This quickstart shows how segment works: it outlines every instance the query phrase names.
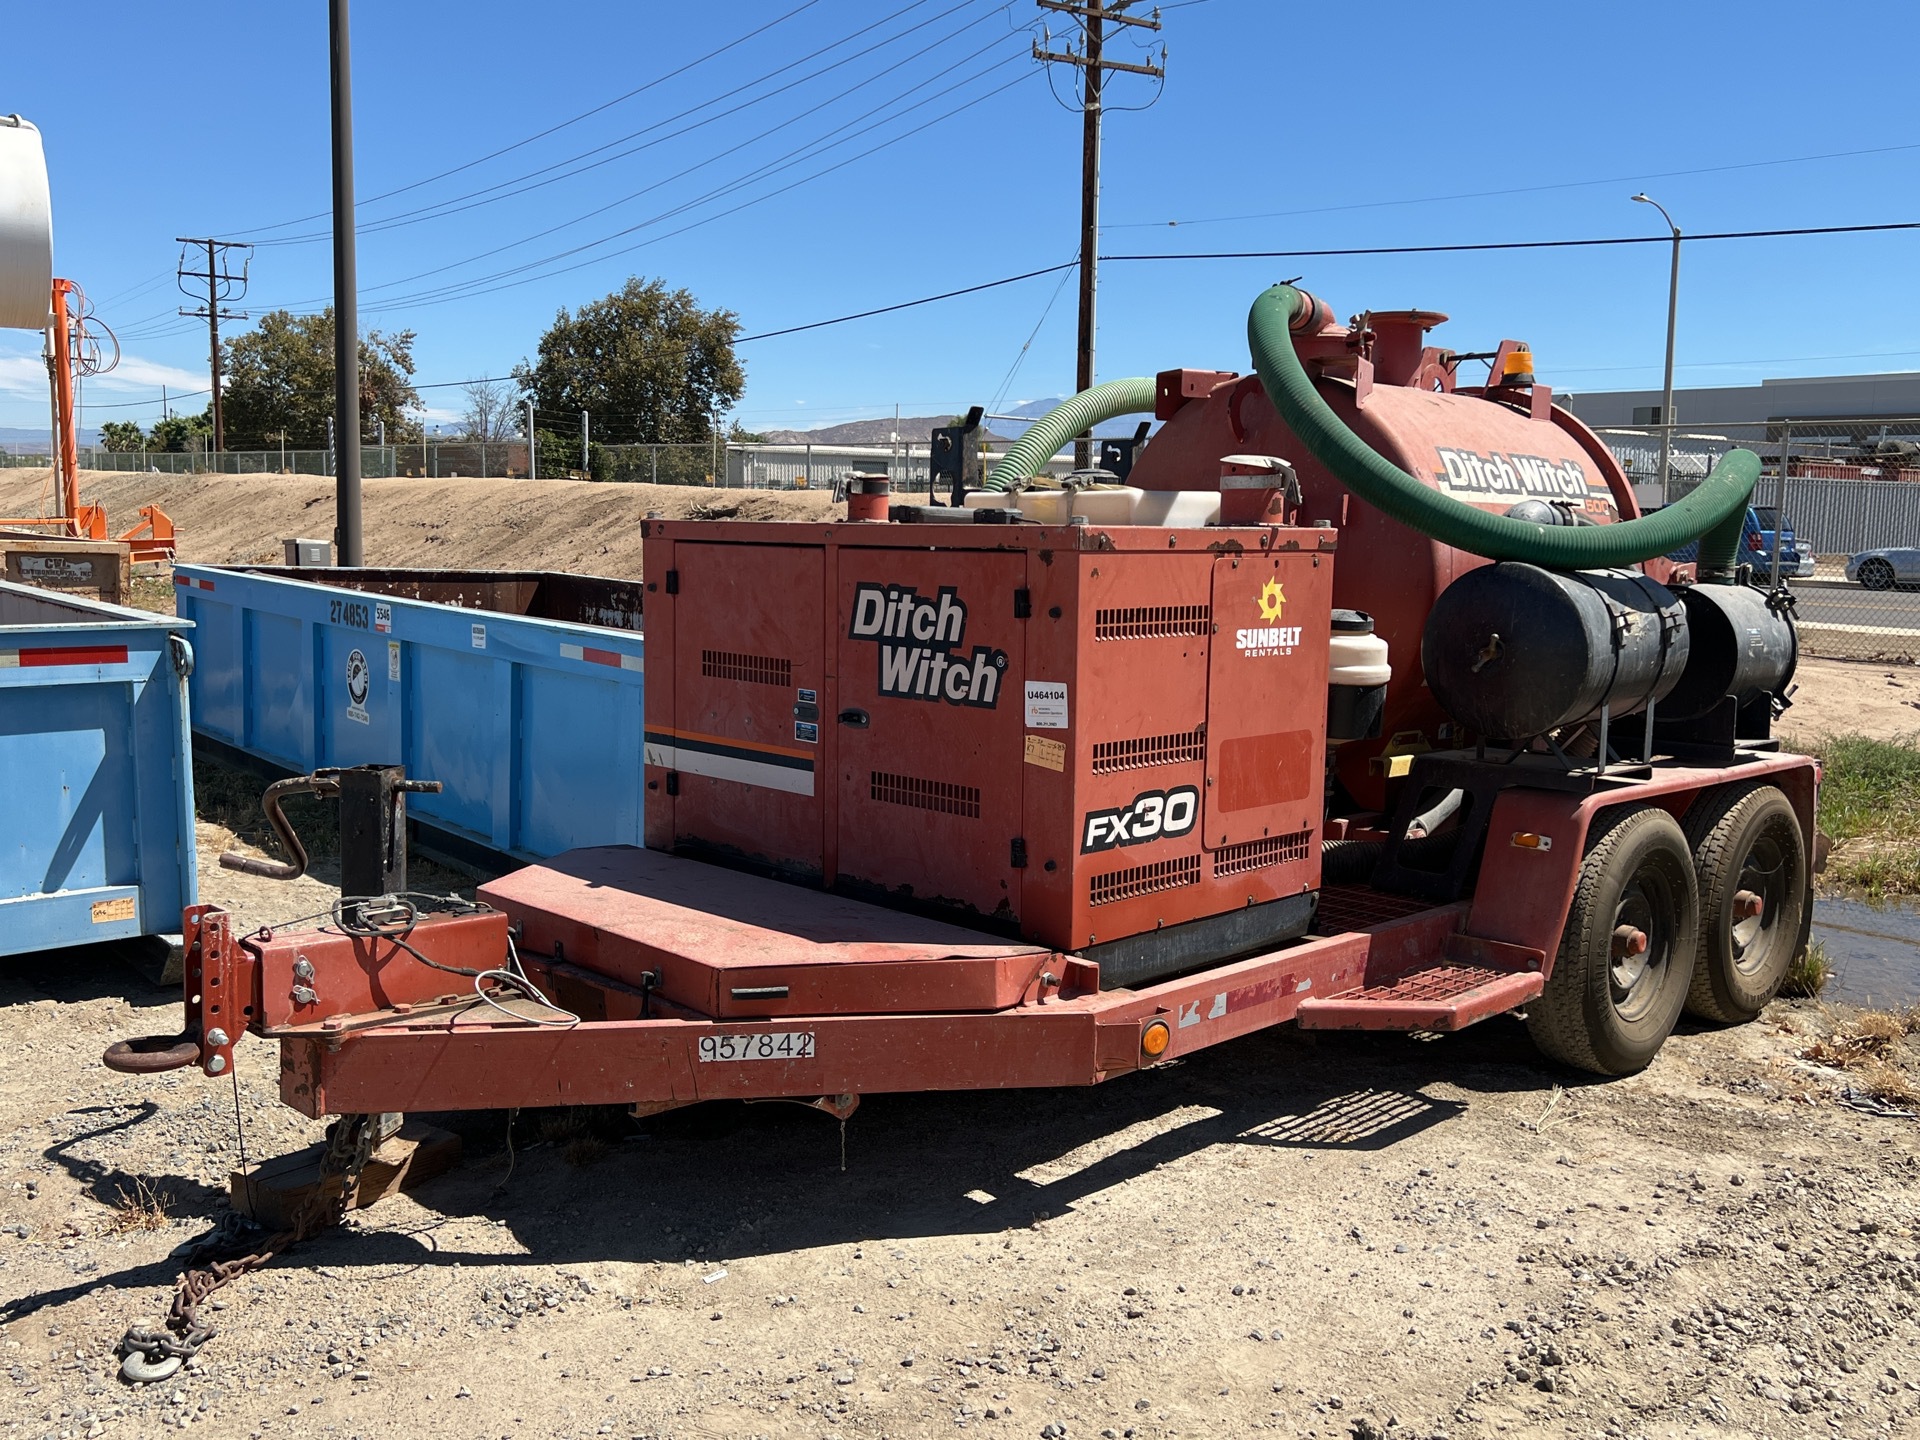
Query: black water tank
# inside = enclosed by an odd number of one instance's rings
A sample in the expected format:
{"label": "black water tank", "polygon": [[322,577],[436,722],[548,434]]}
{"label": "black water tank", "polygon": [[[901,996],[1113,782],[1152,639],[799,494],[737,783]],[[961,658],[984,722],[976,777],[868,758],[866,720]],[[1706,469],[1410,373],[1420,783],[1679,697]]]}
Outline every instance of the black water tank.
{"label": "black water tank", "polygon": [[1441,593],[1423,629],[1422,660],[1428,686],[1450,715],[1472,733],[1488,738],[1524,739],[1596,717],[1604,704],[1616,719],[1663,699],[1678,683],[1688,658],[1688,635],[1681,603],[1670,590],[1636,570],[1558,572],[1519,562],[1501,562],[1468,571]]}
{"label": "black water tank", "polygon": [[1730,694],[1743,707],[1765,694],[1779,696],[1790,680],[1797,662],[1797,635],[1787,614],[1769,608],[1765,591],[1743,585],[1702,584],[1681,590],[1689,637],[1689,656],[1679,682],[1658,707],[1657,716],[1677,720],[1703,717]]}

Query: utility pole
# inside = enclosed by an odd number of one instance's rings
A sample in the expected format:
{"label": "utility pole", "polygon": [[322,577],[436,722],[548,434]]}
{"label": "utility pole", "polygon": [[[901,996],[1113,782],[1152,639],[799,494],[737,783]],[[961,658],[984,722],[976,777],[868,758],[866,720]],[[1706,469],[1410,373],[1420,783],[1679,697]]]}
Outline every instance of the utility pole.
{"label": "utility pole", "polygon": [[534,401],[530,398],[525,402],[526,420],[526,432],[529,452],[528,459],[529,466],[528,479],[538,479],[536,445],[534,423]]}
{"label": "utility pole", "polygon": [[[187,287],[190,280],[205,286],[205,303],[197,308],[178,310],[182,317],[206,319],[209,324],[212,395],[213,449],[217,452],[224,448],[224,440],[219,327],[221,320],[246,320],[247,313],[223,308],[227,303],[242,299],[246,293],[252,246],[236,242],[224,242],[209,238],[177,237],[177,244],[205,249],[206,270],[187,270],[187,258],[184,250],[177,267],[177,282],[182,292],[197,300],[201,297]],[[245,252],[237,274],[233,272],[227,253],[236,250]]]}
{"label": "utility pole", "polygon": [[[1048,63],[1064,63],[1083,71],[1083,124],[1082,189],[1076,382],[1076,391],[1091,389],[1094,383],[1095,310],[1103,72],[1114,70],[1164,79],[1164,46],[1161,65],[1141,65],[1105,59],[1104,48],[1109,23],[1158,31],[1162,28],[1159,18],[1141,18],[1121,13],[1137,0],[1035,0],[1040,8],[1065,13],[1079,20],[1084,38],[1081,51],[1058,52],[1033,45],[1033,58]],[[1090,469],[1093,460],[1091,432],[1075,437],[1075,469]]]}
{"label": "utility pole", "polygon": [[330,0],[330,70],[332,111],[333,244],[334,274],[337,563],[345,568],[364,565],[361,500],[360,416],[355,216],[348,0]]}

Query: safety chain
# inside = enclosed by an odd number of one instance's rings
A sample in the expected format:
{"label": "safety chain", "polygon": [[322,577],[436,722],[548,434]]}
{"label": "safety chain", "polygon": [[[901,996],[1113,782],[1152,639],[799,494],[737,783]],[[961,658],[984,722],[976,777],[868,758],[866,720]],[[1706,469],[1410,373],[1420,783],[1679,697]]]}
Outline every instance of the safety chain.
{"label": "safety chain", "polygon": [[355,1201],[360,1176],[375,1147],[398,1128],[398,1114],[356,1114],[343,1116],[329,1127],[319,1180],[297,1212],[290,1227],[271,1236],[258,1250],[219,1261],[209,1257],[221,1247],[222,1229],[217,1229],[187,1255],[188,1267],[180,1275],[162,1330],[130,1325],[115,1349],[123,1358],[120,1378],[129,1383],[154,1383],[171,1377],[215,1335],[215,1329],[198,1318],[199,1307],[233,1280],[262,1267],[299,1242],[339,1223]]}

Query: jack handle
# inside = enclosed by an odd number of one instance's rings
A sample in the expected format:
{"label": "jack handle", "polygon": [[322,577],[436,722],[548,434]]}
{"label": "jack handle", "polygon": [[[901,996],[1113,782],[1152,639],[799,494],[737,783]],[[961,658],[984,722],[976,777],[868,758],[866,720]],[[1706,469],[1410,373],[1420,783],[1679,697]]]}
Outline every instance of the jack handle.
{"label": "jack handle", "polygon": [[[322,799],[337,799],[342,791],[339,768],[326,768],[308,775],[292,777],[270,784],[262,794],[262,810],[292,861],[280,861],[227,852],[218,857],[222,868],[270,879],[294,880],[304,875],[309,867],[309,855],[280,805],[284,797],[307,793]],[[440,793],[444,787],[439,781],[405,780],[393,788],[399,791],[417,793]]]}
{"label": "jack handle", "polygon": [[246,856],[236,852],[225,852],[218,859],[222,868],[270,879],[292,880],[304,876],[309,866],[309,857],[304,845],[281,808],[283,798],[296,794],[309,793],[319,798],[337,798],[340,791],[339,773],[336,768],[281,780],[269,785],[262,794],[262,810],[285,850],[292,858],[290,862]]}

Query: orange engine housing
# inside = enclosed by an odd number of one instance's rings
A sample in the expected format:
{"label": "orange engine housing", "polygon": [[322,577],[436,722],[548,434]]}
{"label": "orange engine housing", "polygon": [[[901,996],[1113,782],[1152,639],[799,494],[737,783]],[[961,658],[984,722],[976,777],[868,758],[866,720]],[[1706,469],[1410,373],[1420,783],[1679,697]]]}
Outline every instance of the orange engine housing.
{"label": "orange engine housing", "polygon": [[771,524],[647,522],[646,830],[648,847],[704,855],[1006,932],[1096,961],[1105,986],[1129,983],[1297,936],[1310,926],[1319,879],[1329,628],[1335,581],[1333,531],[1275,526],[1192,529],[981,524]]}

